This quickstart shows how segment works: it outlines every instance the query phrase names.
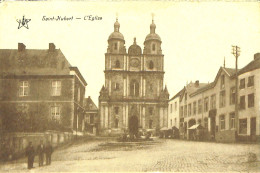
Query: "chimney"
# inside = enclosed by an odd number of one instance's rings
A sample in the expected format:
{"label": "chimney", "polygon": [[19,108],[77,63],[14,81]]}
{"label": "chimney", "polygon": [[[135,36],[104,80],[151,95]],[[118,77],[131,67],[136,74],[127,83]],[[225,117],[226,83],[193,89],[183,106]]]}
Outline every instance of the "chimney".
{"label": "chimney", "polygon": [[256,53],[255,55],[254,53],[254,60],[260,59],[260,53]]}
{"label": "chimney", "polygon": [[22,43],[18,43],[18,51],[21,52],[25,50],[26,48],[26,46]]}
{"label": "chimney", "polygon": [[56,47],[54,43],[49,43],[49,51],[54,51]]}
{"label": "chimney", "polygon": [[195,83],[195,87],[199,87],[199,80],[196,80]]}

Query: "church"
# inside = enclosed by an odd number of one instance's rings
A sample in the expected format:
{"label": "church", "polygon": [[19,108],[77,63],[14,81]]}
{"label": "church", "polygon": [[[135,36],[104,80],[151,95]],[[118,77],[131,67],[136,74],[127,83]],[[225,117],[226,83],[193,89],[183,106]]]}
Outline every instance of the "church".
{"label": "church", "polygon": [[105,76],[105,84],[100,91],[99,102],[99,118],[100,122],[99,127],[100,134],[109,134],[107,133],[118,134],[122,133],[126,130],[137,129],[150,129],[154,131],[157,131],[163,127],[167,127],[167,112],[169,95],[166,85],[164,88],[164,56],[162,53],[161,46],[162,42],[160,36],[155,32],[156,26],[153,19],[150,28],[150,32],[145,38],[143,52],[140,46],[136,42],[136,38],[134,38],[133,44],[126,51],[124,36],[119,30],[120,26],[117,18],[114,27],[114,32],[111,33],[108,39],[108,46],[107,51],[105,54],[105,68],[104,72]]}

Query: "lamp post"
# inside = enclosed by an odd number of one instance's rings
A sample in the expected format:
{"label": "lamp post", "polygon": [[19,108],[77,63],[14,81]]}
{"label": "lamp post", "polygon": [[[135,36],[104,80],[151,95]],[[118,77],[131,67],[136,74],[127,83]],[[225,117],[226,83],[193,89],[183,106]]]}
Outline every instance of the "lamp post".
{"label": "lamp post", "polygon": [[238,64],[238,58],[240,55],[240,47],[236,46],[232,46],[232,53],[235,57],[235,126],[237,133],[238,131],[238,120],[239,120],[238,115],[239,111],[238,113],[238,66],[237,68]]}

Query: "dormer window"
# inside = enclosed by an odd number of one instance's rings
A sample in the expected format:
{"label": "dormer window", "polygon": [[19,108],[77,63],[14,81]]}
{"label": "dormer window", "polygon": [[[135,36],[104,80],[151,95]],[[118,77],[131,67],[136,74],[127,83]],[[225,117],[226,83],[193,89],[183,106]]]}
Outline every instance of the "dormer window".
{"label": "dormer window", "polygon": [[153,69],[154,68],[154,64],[153,61],[150,61],[149,64],[149,69]]}
{"label": "dormer window", "polygon": [[120,61],[118,60],[116,60],[115,64],[115,68],[120,68]]}

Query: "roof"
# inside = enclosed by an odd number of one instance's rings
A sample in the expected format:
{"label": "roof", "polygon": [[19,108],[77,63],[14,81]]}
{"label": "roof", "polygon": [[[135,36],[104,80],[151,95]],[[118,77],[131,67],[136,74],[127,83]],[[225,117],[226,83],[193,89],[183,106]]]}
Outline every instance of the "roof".
{"label": "roof", "polygon": [[223,71],[224,69],[230,77],[231,76],[235,75],[235,71],[236,72],[235,68],[227,68],[223,67]]}
{"label": "roof", "polygon": [[198,86],[194,85],[197,83],[190,82],[187,86],[184,87],[184,90],[181,94],[181,101],[184,96],[185,92],[185,91],[190,95],[191,95],[195,92],[199,90],[199,89],[204,87],[208,85],[208,83],[199,83],[199,85]]}
{"label": "roof", "polygon": [[117,39],[124,40],[124,38],[123,34],[122,34],[119,32],[114,32],[112,33],[111,33],[108,39],[108,40],[113,39]]}
{"label": "roof", "polygon": [[253,70],[258,69],[260,68],[260,56],[256,57],[255,58],[255,59],[248,64],[240,70],[239,69],[238,75],[248,72]]}
{"label": "roof", "polygon": [[153,40],[157,40],[161,42],[161,39],[159,35],[155,33],[151,33],[147,35],[145,39],[145,43],[147,41]]}
{"label": "roof", "polygon": [[45,50],[35,49],[26,49],[22,51],[18,51],[17,49],[0,49],[0,76],[1,74],[8,75],[68,75],[70,71],[71,66],[63,54],[60,49],[55,49],[51,51],[49,49]]}
{"label": "roof", "polygon": [[184,92],[184,88],[182,89],[175,95],[168,101],[170,101],[180,96],[182,96],[180,95]]}
{"label": "roof", "polygon": [[98,109],[94,102],[93,101],[90,96],[88,98],[84,98],[84,102],[83,100],[84,104],[83,102],[85,110],[86,111],[98,111]]}

